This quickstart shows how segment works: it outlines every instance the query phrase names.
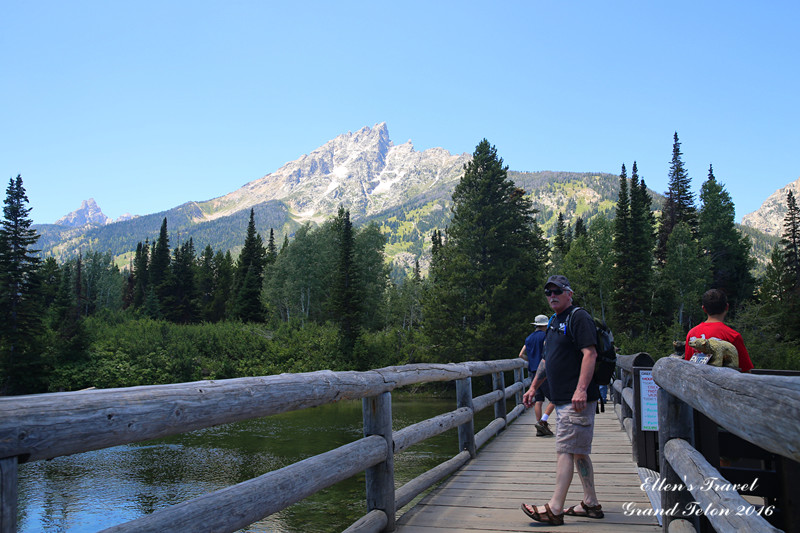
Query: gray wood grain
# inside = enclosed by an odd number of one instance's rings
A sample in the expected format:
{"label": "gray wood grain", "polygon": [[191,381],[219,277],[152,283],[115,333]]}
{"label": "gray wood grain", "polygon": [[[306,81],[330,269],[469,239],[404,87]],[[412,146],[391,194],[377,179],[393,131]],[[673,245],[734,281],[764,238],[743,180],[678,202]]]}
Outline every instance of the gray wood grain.
{"label": "gray wood grain", "polygon": [[744,374],[732,369],[702,365],[675,358],[661,358],[653,367],[653,378],[658,385],[705,415],[732,433],[767,450],[800,462],[800,424],[795,423],[800,419],[800,378],[785,376],[757,375]]}
{"label": "gray wood grain", "polygon": [[[756,514],[744,514],[753,506],[741,497],[737,491],[725,486],[730,484],[721,474],[706,461],[704,457],[687,442],[681,439],[670,439],[664,447],[665,456],[676,473],[686,484],[701,509],[716,531],[728,531],[760,533],[780,532],[761,516]],[[709,488],[708,482],[716,479],[717,486]]]}

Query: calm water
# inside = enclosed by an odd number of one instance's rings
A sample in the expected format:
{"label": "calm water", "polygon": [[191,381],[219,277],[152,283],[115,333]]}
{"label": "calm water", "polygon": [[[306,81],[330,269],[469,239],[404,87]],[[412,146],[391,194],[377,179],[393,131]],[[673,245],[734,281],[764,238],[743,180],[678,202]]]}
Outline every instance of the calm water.
{"label": "calm water", "polygon": [[[197,431],[164,439],[20,465],[19,470],[19,532],[86,532],[100,530],[206,493],[235,484],[361,438],[362,434],[361,401],[339,403],[255,420]],[[342,531],[366,512],[363,473],[316,494],[249,527],[245,531],[303,532]],[[395,478],[398,487],[458,452],[457,431],[452,430],[395,455]],[[393,398],[394,428],[398,429],[455,408],[455,401],[430,399],[400,400]],[[485,426],[493,415],[491,407],[478,414],[476,431]]]}

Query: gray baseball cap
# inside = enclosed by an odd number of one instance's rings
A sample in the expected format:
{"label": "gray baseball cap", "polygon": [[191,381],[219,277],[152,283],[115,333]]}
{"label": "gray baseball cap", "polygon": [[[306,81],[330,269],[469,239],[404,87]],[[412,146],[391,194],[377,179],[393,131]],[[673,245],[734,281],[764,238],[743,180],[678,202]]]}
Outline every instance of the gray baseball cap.
{"label": "gray baseball cap", "polygon": [[552,284],[563,290],[572,291],[569,281],[566,276],[560,275],[554,275],[549,277],[545,285],[545,288]]}

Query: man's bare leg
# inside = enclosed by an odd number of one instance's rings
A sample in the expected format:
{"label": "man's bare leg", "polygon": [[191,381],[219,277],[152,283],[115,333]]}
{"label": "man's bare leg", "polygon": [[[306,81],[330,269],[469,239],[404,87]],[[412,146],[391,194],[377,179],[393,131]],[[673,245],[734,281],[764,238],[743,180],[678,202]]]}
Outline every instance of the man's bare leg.
{"label": "man's bare leg", "polygon": [[556,482],[554,492],[548,503],[552,512],[557,515],[563,513],[566,496],[573,478],[574,464],[573,454],[565,453],[557,453],[556,478]]}
{"label": "man's bare leg", "polygon": [[594,474],[592,462],[589,455],[577,454],[573,454],[575,468],[577,471],[584,490],[583,502],[588,506],[594,506],[599,503],[597,498],[594,480]]}

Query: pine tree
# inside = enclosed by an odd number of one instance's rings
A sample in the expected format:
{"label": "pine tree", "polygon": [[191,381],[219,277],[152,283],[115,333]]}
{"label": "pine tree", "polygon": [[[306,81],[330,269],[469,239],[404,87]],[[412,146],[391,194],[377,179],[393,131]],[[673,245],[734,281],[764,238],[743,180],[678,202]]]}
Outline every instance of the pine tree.
{"label": "pine tree", "polygon": [[190,323],[195,321],[198,317],[194,246],[191,237],[189,241],[175,248],[170,266],[170,274],[167,281],[162,302],[162,311],[168,320],[179,323]]}
{"label": "pine tree", "polygon": [[735,211],[734,205],[729,194],[721,183],[717,182],[713,173],[713,168],[710,164],[707,180],[702,184],[700,193],[701,207],[698,218],[698,232],[703,253],[709,257],[712,267],[711,288],[721,289],[726,293],[731,309],[730,315],[734,317],[737,306],[752,295],[755,282],[750,271],[754,263],[750,254],[751,246],[749,238],[737,231],[734,221]]}
{"label": "pine tree", "polygon": [[41,261],[36,255],[38,250],[31,249],[40,236],[31,228],[32,222],[29,216],[31,208],[27,207],[28,200],[21,176],[9,180],[3,210],[4,218],[0,226],[0,311],[0,383],[0,392],[7,391],[13,393],[42,392],[46,378],[38,344],[42,327],[42,311],[39,296],[39,280],[38,271]]}
{"label": "pine tree", "polygon": [[337,240],[338,255],[331,293],[331,306],[333,315],[339,327],[339,350],[343,363],[348,366],[353,366],[353,354],[356,342],[360,334],[363,310],[363,294],[358,284],[358,268],[355,258],[355,241],[349,212],[340,206],[337,218],[334,223]]}
{"label": "pine tree", "polygon": [[274,232],[272,228],[270,228],[270,233],[266,250],[266,264],[269,265],[274,264],[278,254],[274,238]]}
{"label": "pine tree", "polygon": [[681,222],[685,222],[694,233],[697,227],[697,213],[694,204],[694,197],[691,191],[691,181],[683,164],[677,132],[674,133],[673,151],[668,184],[668,189],[665,194],[666,198],[660,221],[656,253],[656,258],[662,266],[666,258],[666,244],[670,234],[675,226]]}
{"label": "pine tree", "polygon": [[264,320],[264,308],[261,298],[261,294],[263,283],[263,274],[266,263],[266,253],[261,236],[257,232],[254,219],[254,210],[251,208],[249,221],[243,248],[238,259],[235,274],[235,299],[233,307],[233,316],[244,321],[260,322]]}
{"label": "pine tree", "polygon": [[632,295],[631,282],[631,226],[630,199],[626,166],[623,164],[621,168],[619,187],[619,192],[614,223],[613,252],[615,260],[615,267],[613,271],[614,289],[612,296],[612,305],[615,317],[612,323],[615,331],[631,334],[633,327],[633,318],[627,313],[632,306],[631,295]]}
{"label": "pine tree", "polygon": [[588,232],[582,217],[578,217],[575,223],[574,234],[574,238],[576,239],[582,236],[587,236]]}
{"label": "pine tree", "polygon": [[214,252],[211,246],[207,245],[204,249],[199,259],[196,272],[196,280],[199,310],[199,315],[202,321],[212,321],[212,312],[211,312],[215,286]]}
{"label": "pine tree", "polygon": [[167,220],[165,216],[162,222],[158,238],[154,245],[148,269],[149,278],[148,282],[149,288],[153,290],[162,312],[164,312],[161,302],[167,298],[169,289],[170,263],[170,255],[169,240],[167,228]]}
{"label": "pine tree", "polygon": [[132,266],[133,290],[133,295],[132,304],[135,309],[142,307],[147,296],[149,281],[149,263],[150,247],[149,240],[145,240],[144,244],[140,242],[138,243]]}
{"label": "pine tree", "polygon": [[214,282],[213,299],[209,319],[213,322],[220,321],[226,317],[231,301],[231,296],[233,287],[234,269],[234,263],[229,250],[224,255],[220,250],[214,254],[214,269],[215,277]]}
{"label": "pine tree", "polygon": [[[61,268],[59,292],[52,310],[53,321],[51,328],[56,332],[57,342],[53,347],[55,358],[56,375],[62,372],[70,373],[70,368],[74,372],[75,365],[85,361],[90,341],[84,323],[81,311],[82,289],[82,269],[80,255],[74,263],[74,269],[71,263],[67,263]],[[65,389],[69,386],[68,379],[61,379],[56,376],[55,383],[51,383],[51,390]]]}
{"label": "pine tree", "polygon": [[530,200],[507,176],[507,169],[493,147],[484,139],[476,148],[472,159],[464,168],[464,174],[454,190],[451,225],[447,228],[447,239],[436,252],[430,276],[432,283],[424,302],[425,328],[434,346],[434,358],[441,361],[476,359],[494,359],[501,354],[516,351],[521,340],[526,336],[531,310],[543,307],[542,287],[547,247],[534,217],[535,213]]}
{"label": "pine tree", "polygon": [[789,191],[787,195],[787,212],[784,219],[783,232],[780,243],[783,249],[784,267],[789,290],[794,291],[800,288],[800,211],[792,191]]}
{"label": "pine tree", "polygon": [[630,330],[633,336],[637,336],[647,329],[647,318],[650,312],[650,300],[652,292],[652,275],[653,257],[655,242],[654,221],[651,209],[651,199],[644,180],[639,178],[637,164],[634,160],[631,174],[630,197],[629,241],[630,247],[628,253],[628,270],[630,297],[630,306],[627,311],[632,321]]}

